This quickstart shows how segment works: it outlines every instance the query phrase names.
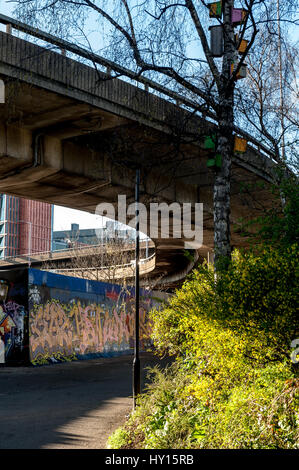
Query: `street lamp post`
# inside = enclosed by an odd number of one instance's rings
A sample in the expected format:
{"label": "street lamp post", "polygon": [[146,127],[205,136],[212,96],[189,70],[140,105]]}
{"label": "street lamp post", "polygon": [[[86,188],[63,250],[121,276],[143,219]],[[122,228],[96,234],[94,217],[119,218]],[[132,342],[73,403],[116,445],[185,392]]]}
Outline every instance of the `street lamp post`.
{"label": "street lamp post", "polygon": [[29,269],[31,266],[31,258],[32,242],[32,222],[30,221],[26,223],[30,224],[29,225],[29,230],[28,249],[29,258],[28,261]]}
{"label": "street lamp post", "polygon": [[136,171],[135,194],[135,205],[136,203],[135,212],[135,224],[136,222],[135,230],[136,228],[135,237],[135,303],[135,345],[134,349],[133,372],[133,410],[136,406],[136,399],[140,392],[140,369],[139,346],[139,255],[140,238],[139,229],[139,193],[140,175],[140,171],[138,168]]}

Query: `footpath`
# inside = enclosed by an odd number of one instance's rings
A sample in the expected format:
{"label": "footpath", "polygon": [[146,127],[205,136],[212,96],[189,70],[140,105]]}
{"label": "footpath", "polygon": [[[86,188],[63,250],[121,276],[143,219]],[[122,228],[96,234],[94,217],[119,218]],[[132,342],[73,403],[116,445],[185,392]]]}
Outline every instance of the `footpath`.
{"label": "footpath", "polygon": [[[105,449],[108,437],[116,428],[123,424],[132,408],[132,370],[133,356],[123,356],[111,358],[102,358],[49,365],[40,367],[0,367],[0,394],[1,408],[0,431],[0,449]],[[144,388],[146,381],[146,368],[155,364],[164,366],[167,361],[161,361],[150,353],[142,353],[141,357],[142,379],[141,383]]]}

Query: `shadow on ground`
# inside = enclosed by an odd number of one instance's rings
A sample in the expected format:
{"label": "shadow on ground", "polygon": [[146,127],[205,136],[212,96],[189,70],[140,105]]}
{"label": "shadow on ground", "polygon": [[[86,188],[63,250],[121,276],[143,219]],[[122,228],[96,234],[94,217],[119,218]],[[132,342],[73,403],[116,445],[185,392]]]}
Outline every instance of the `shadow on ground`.
{"label": "shadow on ground", "polygon": [[[132,368],[133,356],[123,356],[116,358],[101,358],[85,361],[78,361],[39,367],[12,367],[0,369],[0,449],[27,449],[56,448],[99,449],[104,448],[108,437],[113,431],[125,421],[127,414],[132,410]],[[167,360],[162,361],[147,352],[141,355],[142,381],[142,388],[146,383],[145,368],[158,363],[162,368],[167,364]]]}

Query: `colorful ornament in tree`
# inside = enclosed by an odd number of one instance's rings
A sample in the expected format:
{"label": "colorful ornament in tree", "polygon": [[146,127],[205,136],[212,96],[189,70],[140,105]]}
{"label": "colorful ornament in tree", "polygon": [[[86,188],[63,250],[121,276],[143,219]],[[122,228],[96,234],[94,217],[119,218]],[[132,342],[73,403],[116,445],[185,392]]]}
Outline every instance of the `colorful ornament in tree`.
{"label": "colorful ornament in tree", "polygon": [[[236,80],[246,78],[247,74],[247,66],[246,64],[242,64],[236,76]],[[235,68],[235,64],[233,62],[231,65],[231,76],[233,73]]]}
{"label": "colorful ornament in tree", "polygon": [[213,57],[223,57],[224,47],[223,26],[221,25],[214,25],[216,26],[211,26],[209,27],[210,33],[210,47],[211,53]]}
{"label": "colorful ornament in tree", "polygon": [[212,168],[221,168],[222,164],[222,158],[221,154],[216,154],[214,158],[211,158],[207,160],[207,167]]}
{"label": "colorful ornament in tree", "polygon": [[246,139],[239,137],[240,136],[235,136],[234,141],[234,153],[245,153],[247,148],[247,143]]}
{"label": "colorful ornament in tree", "polygon": [[243,23],[247,16],[248,12],[247,10],[239,8],[232,8],[231,17],[231,21],[234,26],[240,25]]}
{"label": "colorful ornament in tree", "polygon": [[204,149],[207,150],[211,150],[215,151],[216,145],[216,135],[214,134],[210,136],[206,136],[204,142]]}
{"label": "colorful ornament in tree", "polygon": [[219,2],[214,2],[208,5],[209,10],[209,14],[210,18],[221,18],[222,16],[222,1],[217,1]]}
{"label": "colorful ornament in tree", "polygon": [[248,45],[248,41],[244,39],[242,39],[240,43],[238,36],[239,35],[235,35],[235,40],[238,45],[238,50],[239,54],[243,54],[246,50]]}

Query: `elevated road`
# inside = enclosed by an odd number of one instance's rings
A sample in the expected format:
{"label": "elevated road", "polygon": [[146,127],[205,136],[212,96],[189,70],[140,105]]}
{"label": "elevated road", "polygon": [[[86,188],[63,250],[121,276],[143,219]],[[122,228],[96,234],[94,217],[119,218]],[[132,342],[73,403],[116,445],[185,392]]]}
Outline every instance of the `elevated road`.
{"label": "elevated road", "polygon": [[[134,262],[135,254],[135,244],[132,242],[120,246],[92,245],[85,247],[36,253],[7,257],[0,260],[0,271],[28,266],[52,271],[61,274],[106,282],[117,282],[123,279],[129,279],[135,277],[135,266]],[[156,263],[155,246],[153,242],[140,241],[140,251],[141,255],[139,272],[141,278],[150,275],[156,269]],[[114,265],[107,265],[106,255],[114,260]],[[149,252],[147,258],[145,251]]]}
{"label": "elevated road", "polygon": [[[208,252],[213,252],[213,188],[214,172],[206,166],[208,154],[203,148],[202,137],[213,130],[214,125],[211,119],[206,119],[169,100],[174,98],[172,91],[164,99],[149,91],[154,88],[154,84],[143,79],[134,85],[58,53],[6,33],[0,33],[0,79],[5,83],[5,103],[0,104],[0,191],[6,193],[92,212],[100,202],[111,202],[117,210],[117,199],[119,194],[126,195],[128,203],[134,202],[135,167],[141,167],[141,201],[148,207],[151,202],[204,203],[203,247],[196,252],[195,259],[206,257]],[[251,139],[245,153],[234,157],[232,170],[231,221],[236,228],[241,217],[247,219],[258,215],[261,207],[272,203],[268,186],[271,181],[275,164],[267,150]],[[183,278],[192,266],[184,254],[184,238],[163,238],[159,226],[158,235],[152,238],[156,248],[156,261],[153,275],[162,276],[170,282]],[[232,234],[232,245],[237,246],[246,246],[246,241],[235,229]],[[0,15],[0,21],[8,23],[7,19]],[[43,39],[52,42],[47,34]],[[68,44],[63,43],[61,47],[68,48]]]}
{"label": "elevated road", "polygon": [[[36,252],[36,253],[13,256],[0,259],[0,268],[6,268],[10,266],[14,266],[31,264],[36,266],[40,266],[44,263],[49,262],[66,262],[74,258],[82,258],[92,256],[96,256],[100,258],[101,254],[113,249],[112,245],[108,249],[106,245],[91,245],[83,247],[67,249],[56,251]],[[134,252],[135,248],[134,242],[123,244],[121,244],[121,252]],[[149,250],[153,250],[155,246],[153,242],[146,243],[145,241],[140,241],[140,250],[144,250],[148,247]]]}

